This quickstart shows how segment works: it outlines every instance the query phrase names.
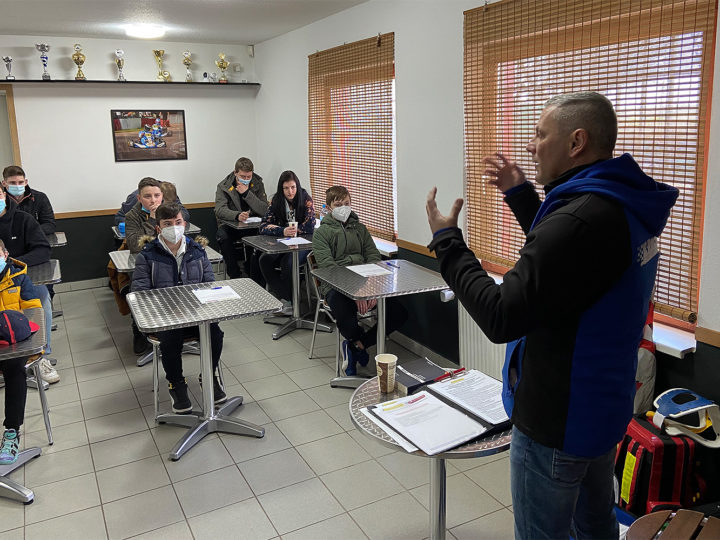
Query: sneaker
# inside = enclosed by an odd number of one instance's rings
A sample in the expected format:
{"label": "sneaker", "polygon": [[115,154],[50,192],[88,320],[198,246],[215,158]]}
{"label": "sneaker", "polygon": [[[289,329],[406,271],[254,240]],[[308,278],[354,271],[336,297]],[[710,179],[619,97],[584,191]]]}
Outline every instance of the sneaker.
{"label": "sneaker", "polygon": [[14,463],[17,459],[19,451],[19,435],[15,429],[6,429],[2,438],[2,442],[0,445],[0,465],[8,465]]}
{"label": "sneaker", "polygon": [[45,381],[50,384],[59,382],[60,378],[58,373],[47,358],[42,358],[39,363],[39,367],[40,377]]}
{"label": "sneaker", "polygon": [[353,355],[354,351],[352,346],[348,340],[344,340],[341,345],[342,361],[342,366],[341,368],[345,375],[346,376],[352,376],[356,375],[356,361]]}
{"label": "sneaker", "polygon": [[171,399],[173,412],[180,414],[186,414],[192,412],[192,404],[188,395],[188,386],[184,378],[179,384],[168,383],[169,392]]}
{"label": "sneaker", "polygon": [[[214,400],[214,404],[216,405],[224,403],[227,401],[227,396],[222,385],[221,384],[218,376],[214,375],[213,377],[214,381],[213,388]],[[199,382],[202,389],[202,373],[199,376]]]}
{"label": "sneaker", "polygon": [[369,356],[367,350],[363,349],[355,348],[354,353],[354,357],[357,363],[359,363],[362,367],[366,367],[369,362]]}
{"label": "sneaker", "polygon": [[282,304],[281,313],[284,315],[292,315],[293,313],[293,307],[291,302],[287,300],[281,299]]}
{"label": "sneaker", "polygon": [[151,347],[146,337],[142,333],[138,333],[133,335],[133,350],[135,355],[141,355],[147,351]]}

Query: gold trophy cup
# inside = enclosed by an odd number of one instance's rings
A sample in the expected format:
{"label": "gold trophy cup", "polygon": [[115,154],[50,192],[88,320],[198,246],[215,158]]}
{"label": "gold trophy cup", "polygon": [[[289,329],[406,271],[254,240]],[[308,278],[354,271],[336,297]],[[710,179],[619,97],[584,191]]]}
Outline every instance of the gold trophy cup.
{"label": "gold trophy cup", "polygon": [[225,58],[225,53],[219,53],[219,60],[215,60],[215,64],[221,71],[221,75],[218,81],[219,83],[224,84],[229,83],[226,75],[226,71],[229,65]]}
{"label": "gold trophy cup", "polygon": [[82,52],[82,48],[80,44],[74,44],[73,48],[75,51],[72,57],[73,62],[77,65],[78,69],[75,76],[75,80],[86,80],[85,74],[83,73],[82,68],[83,64],[85,63],[86,57]]}
{"label": "gold trophy cup", "polygon": [[123,73],[124,63],[124,51],[121,49],[115,49],[115,63],[118,69],[118,82],[125,82],[126,80]]}
{"label": "gold trophy cup", "polygon": [[169,72],[163,69],[163,57],[166,51],[162,50],[153,50],[158,67],[158,74],[156,80],[164,82],[170,82],[170,76]]}

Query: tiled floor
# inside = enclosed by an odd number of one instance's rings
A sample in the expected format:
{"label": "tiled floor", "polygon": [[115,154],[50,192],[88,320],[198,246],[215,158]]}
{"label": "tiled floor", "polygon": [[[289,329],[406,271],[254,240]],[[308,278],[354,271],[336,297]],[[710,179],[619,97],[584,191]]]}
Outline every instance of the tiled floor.
{"label": "tiled floor", "polygon": [[[26,505],[0,498],[0,539],[60,538],[64,540],[105,538],[206,539],[421,539],[428,536],[429,466],[427,460],[388,449],[366,438],[352,426],[346,407],[352,390],[330,388],[328,382],[332,375],[334,335],[320,333],[316,346],[321,359],[307,359],[310,331],[296,331],[278,341],[271,340],[271,328],[258,318],[236,320],[222,324],[225,334],[223,358],[228,395],[244,395],[244,404],[235,414],[266,428],[263,440],[225,434],[209,436],[176,463],[166,456],[184,428],[155,425],[152,419],[151,366],[136,367],[128,320],[120,316],[108,288],[58,293],[55,303],[65,311],[53,336],[53,351],[62,379],[48,391],[55,444],[48,446],[36,391],[29,389],[23,446],[41,446],[44,454],[11,476],[35,491],[35,503]],[[512,538],[508,455],[502,454],[490,458],[448,461],[448,539]],[[185,371],[194,397],[199,398],[198,357],[185,356]],[[165,389],[162,406],[170,408]]]}

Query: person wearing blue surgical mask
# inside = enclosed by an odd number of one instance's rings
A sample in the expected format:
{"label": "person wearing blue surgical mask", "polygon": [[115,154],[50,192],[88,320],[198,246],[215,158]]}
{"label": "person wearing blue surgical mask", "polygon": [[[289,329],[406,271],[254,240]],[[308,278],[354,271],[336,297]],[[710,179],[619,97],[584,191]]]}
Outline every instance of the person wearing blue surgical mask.
{"label": "person wearing blue surgical mask", "polygon": [[56,230],[56,225],[54,213],[52,206],[46,194],[30,187],[24,171],[21,167],[13,165],[6,167],[3,171],[3,178],[2,183],[3,189],[8,196],[17,203],[19,209],[33,216],[39,223],[43,232],[47,235],[53,234]]}

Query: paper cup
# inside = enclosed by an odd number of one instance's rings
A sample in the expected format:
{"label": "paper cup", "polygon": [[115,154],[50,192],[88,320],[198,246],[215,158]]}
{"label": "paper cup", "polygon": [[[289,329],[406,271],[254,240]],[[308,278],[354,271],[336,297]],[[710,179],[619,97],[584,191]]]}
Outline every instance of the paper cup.
{"label": "paper cup", "polygon": [[379,387],[380,393],[389,393],[394,391],[395,387],[395,375],[397,360],[397,356],[390,354],[380,354],[375,357]]}
{"label": "paper cup", "polygon": [[[298,224],[299,223],[295,221],[291,221],[287,223],[289,227],[293,227],[297,229]],[[297,232],[296,234],[293,236],[297,236]]]}

